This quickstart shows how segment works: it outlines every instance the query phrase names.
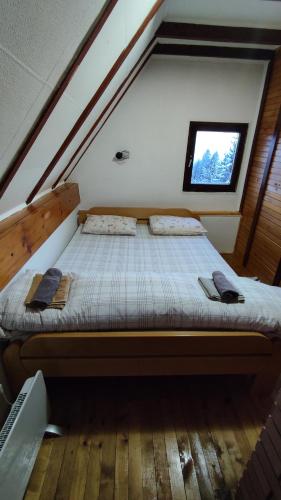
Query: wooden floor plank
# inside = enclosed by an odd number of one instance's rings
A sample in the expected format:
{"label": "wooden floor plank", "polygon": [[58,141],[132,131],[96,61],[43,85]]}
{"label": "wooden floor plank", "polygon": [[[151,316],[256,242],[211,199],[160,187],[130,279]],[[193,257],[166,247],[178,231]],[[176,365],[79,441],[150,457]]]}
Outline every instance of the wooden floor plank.
{"label": "wooden floor plank", "polygon": [[27,488],[27,491],[25,496],[25,500],[39,500],[41,492],[45,477],[47,471],[51,453],[53,444],[53,441],[48,439],[43,439],[43,440],[37,460]]}
{"label": "wooden floor plank", "polygon": [[79,415],[80,417],[80,410],[78,405],[73,405],[72,409],[68,404],[69,411],[69,415],[71,416],[69,425],[70,427],[64,455],[63,461],[58,480],[57,484],[56,493],[56,500],[64,500],[65,498],[69,498],[71,486],[72,481],[71,480],[74,474],[74,467],[77,449],[78,449],[80,434],[80,429],[81,425]]}
{"label": "wooden floor plank", "polygon": [[128,500],[128,489],[129,447],[128,445],[129,441],[129,430],[128,413],[129,411],[127,398],[125,398],[120,400],[117,412],[117,427],[116,450],[115,479],[115,491],[114,500]]}
{"label": "wooden floor plank", "polygon": [[[238,481],[241,477],[243,473],[246,464],[249,457],[249,448],[248,442],[245,442],[245,436],[240,436],[237,426],[237,422],[232,411],[230,411],[229,406],[230,405],[229,398],[224,396],[223,398],[219,398],[218,402],[214,397],[214,405],[218,407],[221,415],[221,419],[220,423],[221,427],[221,431],[229,454],[234,472]],[[242,453],[245,452],[245,455]]]}
{"label": "wooden floor plank", "polygon": [[162,414],[159,408],[159,400],[152,402],[153,420],[154,425],[153,438],[154,455],[155,469],[157,492],[157,500],[172,500],[172,495],[168,465],[166,451],[164,431],[162,418]]}
{"label": "wooden floor plank", "polygon": [[[247,460],[259,434],[261,420],[249,395],[230,391],[230,397],[221,378],[200,377],[172,377],[168,378],[144,378],[76,380],[57,381],[49,385],[48,392],[54,412],[52,422],[65,424],[66,432],[63,438],[44,440],[28,485],[25,500],[196,500],[233,499]],[[258,467],[248,476],[244,491],[244,497],[254,476],[260,473]],[[245,407],[239,407],[245,398]]]}
{"label": "wooden floor plank", "polygon": [[140,417],[140,410],[139,406],[138,401],[133,399],[129,405],[129,474],[128,479],[129,499],[139,500],[143,500],[142,475],[142,465],[141,442]]}
{"label": "wooden floor plank", "polygon": [[91,443],[91,420],[93,407],[86,395],[83,406],[79,408],[83,416],[82,420],[78,446],[76,452],[71,481],[71,485],[69,497],[69,500],[83,500],[86,486],[88,465],[90,455]]}
{"label": "wooden floor plank", "polygon": [[214,499],[221,499],[230,496],[230,492],[226,487],[225,481],[220,466],[220,464],[212,437],[212,435],[208,428],[207,419],[207,401],[202,398],[193,396],[189,401],[192,400],[192,405],[195,411],[198,429],[198,433],[206,462],[213,491]]}
{"label": "wooden floor plank", "polygon": [[200,492],[201,496],[204,500],[213,500],[214,498],[212,484],[210,480],[209,473],[197,428],[196,424],[197,416],[195,412],[195,409],[189,401],[188,394],[187,397],[182,399],[182,403],[183,407],[186,428],[189,438],[191,449],[192,456],[194,463]]}
{"label": "wooden floor plank", "polygon": [[149,399],[146,399],[141,408],[141,445],[142,467],[142,476],[143,496],[143,500],[157,500],[157,492],[155,472],[154,454],[153,439],[153,426],[152,428],[153,419],[151,413],[151,404]]}
{"label": "wooden floor plank", "polygon": [[101,431],[102,437],[101,441],[102,451],[101,472],[100,479],[99,500],[113,500],[114,496],[115,476],[115,466],[116,444],[116,426],[115,405],[115,401],[111,399],[105,399],[101,405]]}
{"label": "wooden floor plank", "polygon": [[100,406],[99,401],[95,400],[94,412],[93,419],[93,427],[91,431],[91,445],[89,454],[89,458],[87,470],[87,476],[86,480],[84,496],[84,500],[98,500],[100,488],[101,469],[102,451],[102,442],[101,419],[99,413]]}
{"label": "wooden floor plank", "polygon": [[[53,443],[51,453],[49,459],[48,466],[41,489],[40,500],[48,500],[51,498],[55,498],[57,486],[58,481],[62,465],[67,442],[68,438],[69,430],[65,426],[65,433],[62,437],[58,437],[50,438]],[[61,403],[60,398],[56,395],[52,406],[53,408],[53,421],[58,425],[63,426],[64,422],[64,409]]]}
{"label": "wooden floor plank", "polygon": [[171,410],[173,413],[173,421],[175,425],[177,442],[181,464],[183,478],[186,496],[189,500],[200,500],[201,498],[196,473],[192,456],[191,452],[191,448],[188,435],[186,431],[182,408],[181,404],[178,398],[174,396],[170,399],[171,406]]}
{"label": "wooden floor plank", "polygon": [[161,398],[161,402],[160,411],[162,411],[162,416],[164,428],[164,434],[166,450],[169,472],[172,495],[173,500],[185,500],[186,497],[185,492],[183,477],[176,435],[172,418],[172,414],[170,408],[169,401],[165,398]]}
{"label": "wooden floor plank", "polygon": [[221,407],[216,406],[212,395],[208,394],[206,398],[207,406],[207,425],[210,433],[211,433],[214,445],[221,469],[223,473],[225,482],[228,487],[230,492],[231,498],[234,498],[237,484],[237,478],[233,467],[232,462],[224,437],[222,430]]}
{"label": "wooden floor plank", "polygon": [[231,400],[231,404],[237,419],[240,427],[246,435],[250,446],[250,450],[254,448],[260,435],[262,424],[260,414],[253,410],[254,406],[250,398],[243,393],[239,395],[234,395]]}
{"label": "wooden floor plank", "polygon": [[238,447],[240,451],[241,457],[241,465],[245,468],[247,462],[256,443],[256,440],[252,440],[253,442],[251,447],[251,440],[247,439],[250,435],[252,439],[252,433],[248,432],[251,430],[246,423],[245,421],[243,426],[243,420],[237,418],[237,414],[233,411],[232,398],[226,398],[224,406],[224,414],[228,419],[231,427]]}

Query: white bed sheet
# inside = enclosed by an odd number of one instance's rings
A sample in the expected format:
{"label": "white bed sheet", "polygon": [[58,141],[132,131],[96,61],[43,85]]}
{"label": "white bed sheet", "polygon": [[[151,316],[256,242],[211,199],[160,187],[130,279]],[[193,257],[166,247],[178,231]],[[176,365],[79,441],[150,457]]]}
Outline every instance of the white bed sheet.
{"label": "white bed sheet", "polygon": [[[238,277],[214,248],[205,236],[181,237],[157,236],[151,235],[146,225],[138,225],[137,237],[123,236],[98,236],[82,234],[80,227],[56,264],[64,273],[71,273],[73,277],[69,299],[63,310],[47,309],[43,311],[30,311],[24,307],[24,300],[33,278],[33,272],[29,271],[20,276],[0,297],[0,323],[4,330],[1,335],[7,338],[15,338],[37,332],[52,331],[72,331],[152,329],[212,329],[247,330],[258,331],[269,334],[281,335],[281,289],[255,282],[251,279]],[[224,304],[208,300],[198,282],[198,275],[209,277],[214,270],[222,270],[245,297],[245,304]]]}
{"label": "white bed sheet", "polygon": [[199,275],[210,276],[213,271],[220,270],[230,276],[237,276],[231,268],[224,260],[210,242],[206,236],[156,236],[151,234],[147,225],[143,224],[137,224],[137,236],[95,235],[81,233],[82,225],[78,228],[72,239],[55,265],[64,272],[72,272],[82,275],[92,276],[97,272],[147,272],[170,273],[194,273]]}

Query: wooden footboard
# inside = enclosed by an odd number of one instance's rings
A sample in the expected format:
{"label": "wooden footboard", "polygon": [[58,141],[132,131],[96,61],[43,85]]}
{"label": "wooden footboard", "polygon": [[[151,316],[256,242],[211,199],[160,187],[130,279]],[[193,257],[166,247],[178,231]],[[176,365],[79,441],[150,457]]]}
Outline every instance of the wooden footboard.
{"label": "wooden footboard", "polygon": [[256,390],[268,391],[280,373],[281,349],[281,342],[272,342],[262,334],[251,332],[157,331],[134,331],[132,332],[76,332],[36,334],[23,343],[13,342],[5,350],[3,360],[12,390],[16,393],[26,378],[41,369],[46,377],[72,377],[117,376],[174,375],[221,374],[257,374]]}

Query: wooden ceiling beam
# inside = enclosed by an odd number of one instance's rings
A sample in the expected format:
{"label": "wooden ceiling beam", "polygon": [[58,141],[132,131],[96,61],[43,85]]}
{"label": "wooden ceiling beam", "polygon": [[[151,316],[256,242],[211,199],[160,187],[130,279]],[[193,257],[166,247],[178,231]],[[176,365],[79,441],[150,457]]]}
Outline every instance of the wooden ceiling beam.
{"label": "wooden ceiling beam", "polygon": [[51,173],[78,132],[105,91],[119,69],[143,33],[149,23],[153,18],[165,0],[156,0],[151,9],[125,49],[121,53],[97,90],[81,114],[57,152],[41,177],[31,192],[26,201],[27,204],[31,203],[32,201]]}
{"label": "wooden ceiling beam", "polygon": [[275,52],[274,50],[254,48],[216,46],[206,45],[197,45],[175,44],[158,43],[153,50],[153,54],[157,54],[181,56],[192,56],[226,58],[245,59],[254,60],[272,60],[274,56]]}
{"label": "wooden ceiling beam", "polygon": [[43,108],[38,118],[17,153],[15,157],[2,178],[0,182],[0,199],[2,197],[27,155],[56,106],[71,80],[74,74],[85,57],[101,30],[116,4],[119,0],[108,0],[100,14],[85,39],[78,51],[75,55],[66,71],[51,94],[46,104]]}
{"label": "wooden ceiling beam", "polygon": [[222,26],[202,24],[170,22],[163,22],[160,26],[156,34],[157,37],[164,38],[183,39],[190,40],[211,41],[218,42],[241,43],[274,45],[281,46],[281,30],[276,29],[254,28],[246,27]]}

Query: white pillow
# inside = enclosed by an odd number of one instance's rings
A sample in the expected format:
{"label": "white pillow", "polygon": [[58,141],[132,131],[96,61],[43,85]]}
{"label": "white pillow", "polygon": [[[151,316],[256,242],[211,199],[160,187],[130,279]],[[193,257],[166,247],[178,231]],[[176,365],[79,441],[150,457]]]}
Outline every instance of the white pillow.
{"label": "white pillow", "polygon": [[153,234],[160,235],[200,235],[205,234],[208,232],[197,219],[191,218],[171,216],[162,216],[154,215],[149,218],[150,227]]}
{"label": "white pillow", "polygon": [[91,215],[89,214],[83,227],[82,232],[85,233],[105,235],[136,235],[136,225],[137,219],[130,217],[125,217],[114,215]]}

